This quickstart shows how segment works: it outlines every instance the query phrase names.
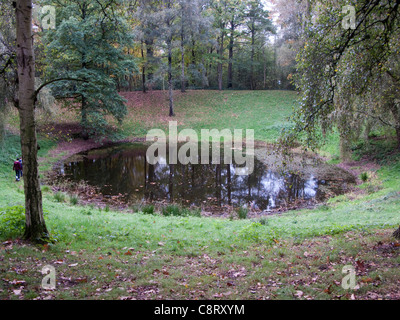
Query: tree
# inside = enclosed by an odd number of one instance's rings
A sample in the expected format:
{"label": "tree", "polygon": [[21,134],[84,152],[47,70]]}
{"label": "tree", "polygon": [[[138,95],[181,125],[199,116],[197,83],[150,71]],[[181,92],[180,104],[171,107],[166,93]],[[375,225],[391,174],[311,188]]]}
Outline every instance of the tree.
{"label": "tree", "polygon": [[212,42],[211,24],[212,26],[211,16],[207,13],[204,1],[194,0],[179,0],[178,13],[179,14],[178,23],[180,27],[178,36],[177,37],[180,44],[180,81],[181,91],[185,92],[187,85],[200,86],[207,86],[208,82],[206,78],[204,64],[206,57],[206,52],[205,47]]}
{"label": "tree", "polygon": [[228,8],[228,27],[229,33],[228,56],[228,70],[227,77],[228,79],[227,84],[227,88],[233,88],[233,55],[235,43],[235,40],[242,35],[242,32],[237,30],[239,28],[244,24],[245,18],[245,2],[241,0],[230,2],[230,6]]}
{"label": "tree", "polygon": [[194,67],[195,63],[195,44],[197,40],[203,40],[200,33],[204,32],[207,33],[208,29],[207,23],[207,19],[202,16],[201,11],[201,3],[197,0],[178,0],[179,7],[178,5],[179,24],[180,28],[179,32],[180,50],[181,58],[180,56],[181,70],[181,92],[185,92],[187,79],[186,74],[186,64],[185,57],[186,47],[191,44],[191,51],[192,55],[191,59],[191,63]]}
{"label": "tree", "polygon": [[38,94],[35,90],[35,61],[33,51],[32,20],[32,0],[18,0],[14,2],[16,15],[16,33],[18,77],[18,95],[17,106],[19,112],[22,156],[24,163],[23,177],[24,183],[26,224],[24,237],[29,240],[34,241],[41,241],[49,236],[43,215],[42,200],[42,196],[39,181],[37,154],[38,148],[37,143],[35,117],[35,98]]}
{"label": "tree", "polygon": [[134,27],[136,35],[136,39],[141,42],[141,57],[143,62],[142,77],[142,88],[145,93],[148,87],[152,87],[155,83],[156,79],[154,79],[154,72],[158,61],[155,57],[155,49],[156,41],[160,36],[159,13],[161,9],[158,1],[140,0],[134,13],[133,16],[136,21],[136,25]]}
{"label": "tree", "polygon": [[210,6],[213,12],[214,16],[214,26],[217,30],[218,35],[217,38],[217,57],[218,55],[217,62],[217,81],[219,90],[223,90],[223,65],[225,58],[224,59],[225,46],[224,42],[228,31],[226,29],[228,24],[229,18],[228,12],[229,0],[211,0]]}
{"label": "tree", "polygon": [[[349,13],[342,9],[348,3],[344,1],[333,1],[320,3],[310,15],[312,17],[305,28],[304,45],[297,58],[297,74],[295,78],[296,85],[301,93],[300,106],[296,111],[292,119],[295,125],[293,130],[285,136],[292,141],[297,138],[304,142],[308,146],[314,148],[321,142],[320,135],[320,125],[324,131],[334,128],[334,123],[338,127],[342,140],[351,140],[354,133],[348,129],[348,119],[363,121],[370,119],[378,120],[385,125],[390,124],[386,116],[391,115],[390,122],[395,128],[399,128],[398,145],[400,149],[399,89],[398,75],[399,48],[400,1],[382,0],[365,1],[356,2],[354,8],[355,14],[353,27],[347,22]],[[382,101],[377,105],[371,106],[370,102],[376,100]],[[378,85],[385,91],[375,90]]]}
{"label": "tree", "polygon": [[274,83],[276,88],[280,87],[285,82],[289,85],[293,75],[296,71],[296,57],[304,46],[305,39],[304,38],[305,30],[307,23],[310,19],[311,1],[283,0],[275,0],[273,11],[277,17],[276,22],[278,29],[274,44],[275,58],[275,80],[281,83]]}
{"label": "tree", "polygon": [[247,20],[246,24],[249,31],[251,41],[250,46],[251,46],[250,63],[250,89],[254,90],[256,87],[254,80],[254,68],[256,47],[257,37],[261,37],[261,47],[263,47],[265,43],[266,33],[275,31],[271,21],[269,18],[269,12],[264,9],[263,5],[260,0],[253,0],[248,3]]}
{"label": "tree", "polygon": [[136,71],[136,66],[131,57],[127,54],[126,49],[133,46],[132,38],[127,24],[117,10],[122,0],[68,0],[56,1],[50,0],[45,3],[57,6],[57,12],[60,22],[56,29],[45,31],[45,37],[47,66],[45,74],[48,81],[55,78],[81,79],[81,81],[58,82],[51,85],[55,97],[63,99],[72,109],[78,102],[83,131],[82,136],[86,138],[93,134],[107,134],[108,123],[105,116],[112,115],[120,124],[127,112],[124,99],[117,92],[117,82]]}
{"label": "tree", "polygon": [[[345,159],[349,144],[358,137],[359,129],[365,121],[375,121],[396,129],[397,149],[400,150],[400,72],[399,68],[400,56],[400,0],[365,0],[354,2],[350,8],[347,1],[332,0],[320,3],[312,13],[304,34],[305,42],[297,58],[297,74],[294,79],[301,94],[300,105],[292,118],[294,124],[293,129],[285,134],[285,140],[289,145],[297,139],[310,148],[321,146],[321,134],[336,127],[340,131],[341,157]],[[399,237],[400,227],[392,236]]]}
{"label": "tree", "polygon": [[173,77],[172,73],[173,69],[172,62],[172,57],[173,41],[174,37],[178,32],[178,25],[176,24],[178,15],[178,11],[176,7],[175,1],[171,0],[164,0],[163,7],[163,30],[162,34],[167,48],[168,68],[168,74],[169,108],[169,116],[171,117],[175,116],[174,110],[173,89]]}
{"label": "tree", "polygon": [[14,104],[16,106],[15,102],[17,101],[17,78],[18,78],[16,62],[16,47],[15,40],[16,36],[15,31],[16,31],[15,14],[13,10],[11,1],[6,1],[1,3],[0,4],[0,141],[1,143],[5,130],[5,122],[7,113],[10,104]]}

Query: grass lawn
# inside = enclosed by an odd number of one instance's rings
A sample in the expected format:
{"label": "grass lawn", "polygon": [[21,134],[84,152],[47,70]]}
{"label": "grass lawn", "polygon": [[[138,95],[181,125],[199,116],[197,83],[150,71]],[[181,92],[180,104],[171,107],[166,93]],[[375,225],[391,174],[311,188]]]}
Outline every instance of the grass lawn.
{"label": "grass lawn", "polygon": [[167,94],[162,92],[155,92],[144,95],[140,92],[124,93],[123,96],[128,100],[129,114],[123,124],[123,136],[145,136],[149,129],[158,128],[168,131],[168,122],[173,120],[178,122],[178,130],[186,128],[194,129],[199,134],[202,129],[231,129],[255,129],[255,139],[265,141],[272,141],[279,137],[280,130],[288,125],[286,119],[291,113],[296,97],[296,93],[289,91],[228,91],[224,92],[214,91],[191,91],[184,94],[175,92],[175,109],[176,117],[172,118],[168,117],[168,105]]}
{"label": "grass lawn", "polygon": [[[22,240],[23,213],[17,208],[24,203],[22,183],[14,182],[11,170],[13,157],[18,151],[18,136],[8,135],[0,151],[0,220],[0,299],[283,299],[400,299],[399,242],[392,239],[392,233],[399,223],[400,195],[400,165],[397,156],[393,156],[375,172],[369,172],[370,178],[351,193],[331,199],[324,205],[316,209],[295,211],[253,219],[227,219],[196,217],[168,217],[140,212],[104,210],[93,206],[81,206],[71,201],[68,195],[64,199],[57,197],[49,187],[43,185],[43,200],[46,222],[54,242],[41,246],[30,245]],[[176,120],[181,128],[191,128],[198,131],[203,128],[255,129],[256,139],[272,143],[278,136],[279,129],[288,125],[285,119],[290,114],[295,97],[295,93],[278,91],[264,92],[234,91],[220,92],[196,91],[176,96]],[[122,127],[122,137],[143,137],[150,128],[166,128],[168,124],[167,106],[156,92],[144,97],[139,93],[124,94],[129,100],[129,114]],[[56,146],[50,135],[40,137],[41,157],[47,156],[40,166],[42,175],[63,155],[50,153]],[[55,266],[57,286],[55,290],[43,290],[41,269],[47,265]],[[353,289],[342,289],[343,267],[351,265],[355,269],[357,286]],[[333,138],[325,150],[337,150]]]}

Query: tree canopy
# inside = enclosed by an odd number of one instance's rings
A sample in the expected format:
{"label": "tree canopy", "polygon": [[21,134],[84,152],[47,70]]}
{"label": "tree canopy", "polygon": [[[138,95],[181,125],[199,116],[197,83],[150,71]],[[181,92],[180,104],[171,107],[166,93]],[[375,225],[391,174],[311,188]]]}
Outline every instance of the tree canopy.
{"label": "tree canopy", "polygon": [[[350,142],[359,136],[362,127],[369,121],[379,122],[384,125],[392,127],[396,132],[400,149],[399,86],[399,44],[400,36],[399,1],[349,1],[310,2],[312,8],[304,30],[302,47],[296,59],[297,69],[295,76],[295,83],[301,95],[300,104],[293,117],[294,129],[286,135],[289,139],[300,138],[308,147],[315,147],[319,145],[321,133],[336,126],[340,133],[342,140]],[[354,7],[354,16],[347,10]]]}

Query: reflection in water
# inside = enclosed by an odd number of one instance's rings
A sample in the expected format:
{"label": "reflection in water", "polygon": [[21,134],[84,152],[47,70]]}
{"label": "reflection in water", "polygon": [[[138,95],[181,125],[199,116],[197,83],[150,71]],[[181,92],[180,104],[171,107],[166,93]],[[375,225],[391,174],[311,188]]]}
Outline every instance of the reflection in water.
{"label": "reflection in water", "polygon": [[266,210],[288,205],[299,199],[312,199],[322,197],[321,193],[318,189],[318,181],[311,175],[306,181],[296,175],[287,173],[285,174],[269,171],[264,164],[255,159],[254,172],[248,176],[239,176],[234,174],[236,166],[235,164],[182,165],[178,164],[174,165],[151,165],[146,162],[146,147],[142,145],[127,145],[103,149],[93,150],[72,158],[60,168],[60,172],[67,178],[73,181],[85,180],[90,185],[98,187],[103,195],[110,196],[122,194],[126,202],[149,201],[161,201],[176,202],[188,205],[225,206],[223,205],[241,206],[251,204],[255,209]]}

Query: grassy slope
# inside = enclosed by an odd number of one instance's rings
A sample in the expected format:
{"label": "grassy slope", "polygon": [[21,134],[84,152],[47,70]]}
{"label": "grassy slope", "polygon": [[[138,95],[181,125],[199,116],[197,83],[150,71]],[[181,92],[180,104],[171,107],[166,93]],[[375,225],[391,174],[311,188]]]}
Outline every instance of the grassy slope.
{"label": "grassy slope", "polygon": [[[57,243],[39,248],[16,243],[0,245],[1,277],[0,298],[65,298],[115,299],[123,297],[132,297],[140,299],[173,298],[241,299],[267,298],[272,299],[295,298],[308,299],[353,298],[377,298],[390,294],[395,297],[399,283],[398,270],[399,257],[390,235],[397,223],[400,205],[399,184],[400,168],[399,164],[382,167],[377,177],[360,188],[372,188],[378,186],[380,190],[366,195],[352,194],[333,199],[320,209],[291,212],[256,221],[166,217],[118,212],[105,212],[93,207],[82,207],[55,201],[53,193],[45,188],[44,195],[44,207],[47,212],[47,224]],[[271,141],[277,136],[274,130],[260,130],[285,126],[285,116],[289,115],[294,95],[286,92],[233,92],[221,93],[194,92],[179,98],[177,104],[178,121],[185,127],[193,127],[198,130],[205,126],[209,128],[255,128],[257,139]],[[0,207],[24,203],[22,185],[14,182],[6,160],[14,158],[18,137],[8,137],[0,159]],[[55,265],[57,272],[58,290],[51,292],[40,289],[40,269],[47,264]],[[360,289],[354,291],[341,289],[342,267],[349,264],[356,266]],[[55,144],[43,139],[41,152],[43,156]],[[124,127],[126,136],[129,125],[134,122],[132,113]],[[147,123],[141,120],[141,126],[136,132],[145,132]],[[42,169],[49,169],[54,159],[49,159]],[[167,122],[163,119],[152,125],[162,127]],[[25,281],[20,294],[20,284],[13,280]],[[191,109],[196,116],[190,117]],[[203,108],[208,109],[202,117]],[[154,119],[159,110],[155,109]],[[8,237],[3,235],[2,242]]]}
{"label": "grassy slope", "polygon": [[267,92],[261,91],[254,92],[246,91],[228,91],[224,92],[214,91],[193,91],[186,94],[176,93],[175,104],[176,117],[172,119],[168,117],[168,103],[167,96],[161,92],[150,93],[145,96],[139,92],[123,94],[129,101],[130,112],[123,124],[123,135],[128,136],[145,136],[148,131],[153,128],[160,128],[168,132],[168,122],[173,120],[178,122],[178,130],[186,128],[194,129],[200,135],[201,129],[247,129],[255,129],[255,140],[272,141],[278,137],[281,129],[287,124],[285,120],[290,114],[296,98],[296,93],[287,91],[271,91]]}

